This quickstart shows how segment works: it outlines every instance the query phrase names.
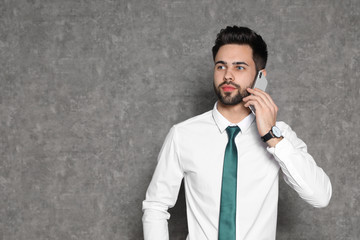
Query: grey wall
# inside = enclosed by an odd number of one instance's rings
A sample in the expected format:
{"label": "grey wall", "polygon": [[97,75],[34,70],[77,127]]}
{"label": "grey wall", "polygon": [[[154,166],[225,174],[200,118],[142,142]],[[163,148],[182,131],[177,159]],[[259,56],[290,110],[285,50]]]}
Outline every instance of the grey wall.
{"label": "grey wall", "polygon": [[[78,1],[62,0],[0,0],[0,240],[84,239],[105,240],[111,239],[132,240],[142,239],[141,203],[155,167],[157,155],[167,132],[173,124],[211,109],[215,100],[212,90],[212,60],[210,51],[216,34],[223,26],[236,24],[251,27],[261,34],[268,43],[270,56],[268,66],[269,91],[280,109],[278,119],[288,122],[308,145],[309,151],[330,177],[333,185],[333,199],[326,209],[315,209],[303,202],[292,189],[281,182],[277,239],[360,239],[359,137],[359,89],[360,39],[359,24],[360,0],[270,1],[226,1],[204,0],[191,1],[107,0]],[[171,239],[184,239],[186,235],[186,218],[184,208],[184,194],[182,190],[170,221]]]}

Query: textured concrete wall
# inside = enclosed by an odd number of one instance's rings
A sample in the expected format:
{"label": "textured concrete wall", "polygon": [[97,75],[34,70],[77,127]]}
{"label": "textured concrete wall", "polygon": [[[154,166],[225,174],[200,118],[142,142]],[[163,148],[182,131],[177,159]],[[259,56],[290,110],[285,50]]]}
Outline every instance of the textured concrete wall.
{"label": "textured concrete wall", "polygon": [[[171,125],[212,108],[215,99],[212,88],[212,58],[210,52],[216,33],[227,25],[245,25],[259,32],[268,43],[270,56],[268,66],[269,91],[280,108],[279,119],[287,122],[308,145],[309,151],[332,179],[334,197],[326,209],[314,209],[302,201],[294,191],[281,182],[277,239],[360,239],[359,134],[359,93],[360,37],[359,24],[360,0],[268,1],[260,0],[238,1],[200,0],[196,1],[102,0],[0,0],[0,240],[82,239],[93,240],[117,239],[126,240],[142,239],[141,204],[154,169],[158,152]],[[184,239],[186,235],[186,220],[183,190],[170,220],[171,239]]]}

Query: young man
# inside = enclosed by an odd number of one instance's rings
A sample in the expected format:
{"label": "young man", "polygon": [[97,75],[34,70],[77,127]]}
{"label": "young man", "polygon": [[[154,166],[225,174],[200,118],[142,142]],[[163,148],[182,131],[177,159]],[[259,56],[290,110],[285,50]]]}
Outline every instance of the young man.
{"label": "young man", "polygon": [[[233,26],[222,29],[218,35],[213,48],[214,66],[214,89],[219,99],[212,110],[173,126],[168,135],[160,152],[156,169],[146,194],[146,198],[143,203],[143,227],[145,240],[162,240],[169,239],[167,221],[170,216],[167,210],[175,205],[182,179],[184,180],[187,209],[188,231],[188,240],[206,240],[275,239],[277,215],[279,170],[281,169],[287,184],[298,192],[299,196],[314,207],[326,207],[330,201],[332,190],[329,178],[308,153],[305,143],[298,138],[288,125],[283,122],[276,122],[278,108],[268,93],[251,88],[259,70],[266,76],[267,46],[261,37],[249,28]],[[256,116],[248,109],[251,104],[256,108]]]}

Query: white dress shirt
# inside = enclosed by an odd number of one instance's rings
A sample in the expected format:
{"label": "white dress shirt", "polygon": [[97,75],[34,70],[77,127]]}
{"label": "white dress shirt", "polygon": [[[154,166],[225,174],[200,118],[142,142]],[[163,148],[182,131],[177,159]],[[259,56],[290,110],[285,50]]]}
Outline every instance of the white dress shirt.
{"label": "white dress shirt", "polygon": [[[218,240],[218,227],[224,154],[228,138],[225,129],[232,124],[220,114],[215,103],[214,109],[173,126],[167,136],[159,155],[157,166],[146,194],[146,198],[143,202],[143,227],[145,240],[169,240],[167,220],[171,217],[168,211],[176,202],[182,179],[184,178],[185,193],[187,210],[188,234],[187,240]],[[254,115],[250,114],[238,124],[241,130],[235,139],[238,153],[236,235],[237,240],[275,240],[277,216],[279,168],[283,172],[286,183],[294,189],[299,195],[303,199],[314,207],[324,207],[328,205],[332,192],[330,180],[321,168],[317,166],[311,155],[307,154],[307,148],[304,142],[298,138],[288,125],[283,122],[275,123],[281,130],[284,137],[274,148],[267,147],[267,144],[262,141],[259,135]]]}

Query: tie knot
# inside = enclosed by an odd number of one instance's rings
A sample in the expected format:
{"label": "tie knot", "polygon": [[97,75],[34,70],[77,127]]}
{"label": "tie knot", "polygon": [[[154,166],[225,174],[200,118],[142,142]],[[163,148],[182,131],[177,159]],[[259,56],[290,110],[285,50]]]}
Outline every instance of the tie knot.
{"label": "tie knot", "polygon": [[226,129],[229,139],[234,139],[239,132],[240,132],[240,128],[237,126],[228,126]]}

